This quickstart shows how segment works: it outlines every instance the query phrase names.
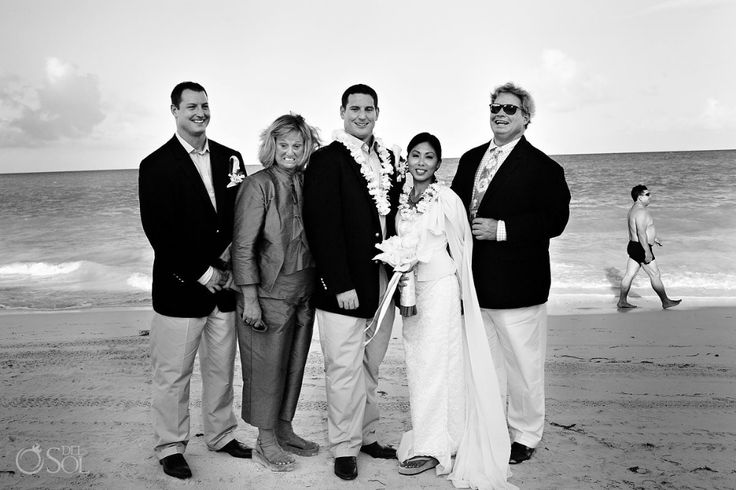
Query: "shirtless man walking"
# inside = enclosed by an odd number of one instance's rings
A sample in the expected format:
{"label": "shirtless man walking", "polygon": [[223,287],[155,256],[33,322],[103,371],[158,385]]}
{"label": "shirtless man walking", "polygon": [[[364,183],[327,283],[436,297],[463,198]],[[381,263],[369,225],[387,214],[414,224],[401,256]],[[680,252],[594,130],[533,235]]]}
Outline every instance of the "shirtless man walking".
{"label": "shirtless man walking", "polygon": [[664,309],[678,305],[682,300],[674,300],[667,297],[652,250],[653,244],[663,245],[657,237],[653,219],[647,208],[650,203],[650,192],[645,185],[635,185],[631,191],[631,197],[635,201],[628,213],[628,223],[629,241],[627,251],[629,256],[626,273],[622,279],[620,289],[620,296],[617,307],[624,309],[637,307],[627,302],[627,297],[634,278],[642,267],[650,278],[652,287],[659,297]]}

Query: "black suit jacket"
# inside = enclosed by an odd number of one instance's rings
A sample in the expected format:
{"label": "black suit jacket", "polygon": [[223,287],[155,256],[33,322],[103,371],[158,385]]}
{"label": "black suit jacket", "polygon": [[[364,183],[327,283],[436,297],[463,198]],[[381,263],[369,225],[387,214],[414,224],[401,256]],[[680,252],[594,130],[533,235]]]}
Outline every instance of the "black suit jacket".
{"label": "black suit jacket", "polygon": [[237,156],[244,174],[245,170],[241,154],[209,139],[209,145],[213,184],[217,205],[217,212],[213,207],[203,182],[191,158],[175,136],[142,161],[139,170],[139,191],[140,211],[143,228],[154,250],[152,297],[154,311],[167,316],[191,318],[208,316],[217,304],[221,311],[233,311],[235,306],[234,291],[226,290],[213,294],[197,281],[210,265],[222,269],[220,257],[232,240],[234,202],[238,187],[227,188],[231,169],[230,156]]}
{"label": "black suit jacket", "polygon": [[[375,314],[379,301],[379,263],[372,258],[381,252],[374,246],[382,241],[379,217],[374,200],[368,192],[366,180],[360,172],[360,167],[343,144],[336,141],[318,150],[312,156],[305,172],[304,195],[304,211],[305,229],[312,254],[315,259],[319,280],[313,299],[316,308],[353,317],[370,318]],[[387,236],[394,234],[394,220],[396,205],[400,189],[395,180],[395,171],[389,195],[392,211],[386,218]],[[336,294],[356,289],[360,307],[352,311],[342,309],[337,305]],[[395,156],[389,151],[393,165]]]}
{"label": "black suit jacket", "polygon": [[[533,146],[523,136],[499,169],[490,184],[478,208],[477,217],[491,218],[506,221],[507,241],[474,240],[473,263],[473,273],[480,306],[484,308],[504,309],[525,307],[545,303],[548,298],[550,283],[549,239],[561,234],[568,222],[570,195],[562,167],[545,154]],[[490,142],[465,152],[460,159],[457,172],[452,183],[452,188],[461,198],[467,210],[471,200],[475,174],[482,158],[489,146]]]}

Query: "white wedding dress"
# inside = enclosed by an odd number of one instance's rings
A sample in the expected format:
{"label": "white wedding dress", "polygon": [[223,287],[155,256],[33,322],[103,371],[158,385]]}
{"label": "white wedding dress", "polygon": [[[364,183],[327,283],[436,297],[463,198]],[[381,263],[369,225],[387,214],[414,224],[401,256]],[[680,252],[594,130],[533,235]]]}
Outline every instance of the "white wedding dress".
{"label": "white wedding dress", "polygon": [[[415,456],[433,456],[439,461],[435,473],[447,476],[457,488],[512,489],[517,488],[507,482],[510,442],[496,376],[481,317],[471,273],[472,238],[463,203],[449,187],[440,186],[436,200],[428,205],[424,213],[407,217],[397,216],[397,231],[402,238],[413,234],[418,243],[418,262],[416,269],[417,314],[403,319],[403,337],[410,398],[412,430],[404,433],[398,451],[399,462]],[[461,317],[461,300],[465,312]]]}

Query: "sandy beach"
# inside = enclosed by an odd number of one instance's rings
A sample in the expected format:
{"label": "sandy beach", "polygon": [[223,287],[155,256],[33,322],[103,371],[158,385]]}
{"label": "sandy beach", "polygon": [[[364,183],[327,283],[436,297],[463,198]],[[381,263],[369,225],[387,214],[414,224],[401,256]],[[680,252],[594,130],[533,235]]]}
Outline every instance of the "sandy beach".
{"label": "sandy beach", "polygon": [[[149,338],[138,334],[149,326],[151,310],[125,310],[36,313],[0,313],[0,368],[2,387],[0,394],[0,488],[173,488],[197,486],[203,488],[316,489],[452,488],[449,482],[428,472],[412,478],[398,475],[395,461],[374,460],[364,454],[359,457],[359,478],[345,483],[332,474],[332,458],[326,448],[326,409],[322,360],[317,335],[313,340],[295,424],[297,431],[324,446],[317,457],[298,459],[298,468],[292,473],[275,474],[252,462],[208,451],[202,441],[200,412],[201,380],[196,366],[191,395],[192,437],[186,455],[195,476],[183,482],[164,475],[154,455],[149,413],[150,397]],[[524,489],[733,489],[736,485],[736,307],[680,307],[662,312],[653,301],[641,302],[642,308],[626,313],[551,307],[547,361],[547,412],[544,438],[532,461],[513,467],[511,482]],[[395,445],[409,424],[408,398],[399,328],[395,327],[379,385],[382,413],[380,440]],[[256,432],[241,421],[237,437],[251,445]],[[240,408],[240,366],[236,359],[236,414]],[[32,452],[36,444],[42,453]]]}

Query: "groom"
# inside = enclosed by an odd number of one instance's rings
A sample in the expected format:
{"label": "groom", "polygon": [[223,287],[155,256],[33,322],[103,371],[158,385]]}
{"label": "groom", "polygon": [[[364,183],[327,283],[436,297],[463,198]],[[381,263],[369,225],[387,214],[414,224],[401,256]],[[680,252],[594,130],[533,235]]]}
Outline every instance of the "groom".
{"label": "groom", "polygon": [[152,297],[154,313],[151,328],[151,359],[153,367],[153,393],[152,408],[156,441],[155,452],[166,474],[181,479],[191,478],[192,473],[183,455],[190,436],[189,411],[189,388],[196,354],[199,349],[202,378],[202,410],[205,441],[209,450],[226,453],[237,458],[251,458],[251,450],[233,438],[238,423],[233,411],[233,374],[235,351],[235,296],[230,289],[229,246],[232,238],[234,201],[237,191],[235,174],[245,174],[240,153],[207,139],[206,132],[210,117],[207,93],[201,85],[193,82],[181,82],[171,92],[171,111],[176,124],[176,133],[169,141],[142,161],[139,172],[139,195],[142,226],[154,250]]}
{"label": "groom", "polygon": [[504,401],[508,392],[507,418],[512,442],[510,464],[517,464],[529,459],[542,437],[545,409],[544,374],[547,328],[546,304],[550,286],[549,241],[563,232],[568,220],[570,195],[562,167],[527,141],[524,133],[534,113],[534,101],[527,91],[511,83],[495,88],[491,95],[490,124],[493,134],[493,140],[465,153],[460,159],[452,187],[468,209],[474,237],[472,267],[478,297]]}
{"label": "groom", "polygon": [[360,84],[349,87],[342,96],[340,113],[345,129],[336,133],[337,140],[313,153],[305,174],[304,201],[305,230],[316,262],[319,284],[313,297],[325,363],[328,412],[328,439],[335,457],[334,473],[342,479],[351,480],[357,477],[357,456],[361,451],[375,458],[396,459],[396,451],[377,442],[375,431],[379,416],[376,391],[379,367],[387,350],[395,310],[391,306],[382,327],[372,342],[365,346],[366,335],[364,330],[375,313],[387,283],[385,268],[372,259],[379,251],[374,247],[393,232],[392,201],[398,197],[393,166],[395,156],[372,133],[379,114],[377,94],[370,86]]}

